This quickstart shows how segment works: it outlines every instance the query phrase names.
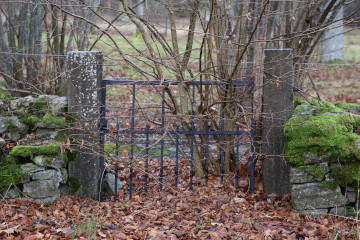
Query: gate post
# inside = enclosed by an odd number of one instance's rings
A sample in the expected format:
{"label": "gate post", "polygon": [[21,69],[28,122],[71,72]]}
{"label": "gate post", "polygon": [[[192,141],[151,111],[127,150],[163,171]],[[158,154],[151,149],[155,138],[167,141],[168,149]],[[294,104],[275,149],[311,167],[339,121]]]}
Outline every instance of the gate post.
{"label": "gate post", "polygon": [[70,184],[75,184],[77,188],[76,195],[81,197],[85,197],[94,199],[98,199],[99,163],[99,156],[101,145],[99,147],[101,102],[102,93],[101,89],[102,85],[102,57],[101,52],[74,51],[68,53],[67,60],[67,81],[68,113],[73,115],[75,122],[73,127],[70,131],[70,137],[79,143],[84,142],[84,147],[77,149],[79,151],[73,161],[69,162],[69,176]]}
{"label": "gate post", "polygon": [[290,184],[289,175],[290,167],[282,156],[282,153],[285,140],[284,133],[284,125],[291,116],[293,111],[293,89],[292,85],[293,79],[293,57],[291,49],[265,49],[264,74],[263,99],[262,132],[261,149],[263,154],[262,175],[265,193],[269,194],[274,193],[278,195],[282,195],[290,191]]}

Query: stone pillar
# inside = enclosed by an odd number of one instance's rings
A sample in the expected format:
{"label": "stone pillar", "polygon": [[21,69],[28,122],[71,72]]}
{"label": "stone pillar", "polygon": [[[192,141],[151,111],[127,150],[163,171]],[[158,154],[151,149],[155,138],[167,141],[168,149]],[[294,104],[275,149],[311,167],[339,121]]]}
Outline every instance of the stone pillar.
{"label": "stone pillar", "polygon": [[265,193],[269,194],[274,193],[281,195],[290,192],[289,167],[282,155],[283,148],[285,140],[284,133],[284,125],[291,116],[293,111],[293,89],[292,85],[293,77],[292,49],[270,49],[265,51],[264,71],[263,102],[262,131],[261,149],[264,156],[262,167],[262,175]]}
{"label": "stone pillar", "polygon": [[68,53],[67,68],[67,82],[68,88],[67,92],[68,98],[68,112],[74,116],[75,120],[73,129],[70,129],[70,136],[79,143],[84,142],[84,146],[79,150],[75,160],[69,163],[69,181],[80,187],[76,192],[77,196],[85,197],[94,199],[98,199],[99,163],[99,153],[101,149],[99,144],[101,97],[102,75],[102,57],[101,52],[74,51]]}

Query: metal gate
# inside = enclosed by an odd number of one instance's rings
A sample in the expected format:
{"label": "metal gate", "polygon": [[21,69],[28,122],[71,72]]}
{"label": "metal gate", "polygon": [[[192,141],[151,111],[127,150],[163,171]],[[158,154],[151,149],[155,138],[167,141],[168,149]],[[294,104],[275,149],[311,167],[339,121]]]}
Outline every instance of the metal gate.
{"label": "metal gate", "polygon": [[[145,162],[143,187],[145,195],[148,191],[149,173],[149,159],[154,158],[150,153],[152,148],[158,148],[156,157],[159,161],[160,169],[158,177],[159,186],[161,191],[166,183],[164,183],[164,159],[167,152],[166,148],[170,146],[172,149],[166,158],[173,162],[174,186],[178,187],[179,167],[179,160],[187,157],[190,168],[188,172],[189,178],[189,189],[193,190],[194,162],[194,144],[199,144],[199,135],[205,136],[206,152],[203,160],[205,167],[205,184],[208,185],[209,173],[209,157],[212,153],[210,148],[211,144],[210,136],[216,136],[220,141],[221,147],[220,160],[221,164],[220,177],[221,184],[223,184],[224,170],[224,139],[225,135],[235,135],[236,170],[234,183],[237,190],[238,188],[240,152],[239,148],[244,146],[240,144],[240,136],[248,136],[250,139],[249,146],[251,160],[250,175],[250,192],[254,193],[254,145],[255,127],[253,118],[251,118],[251,128],[244,130],[240,130],[238,125],[233,131],[224,131],[224,117],[221,121],[221,129],[217,131],[210,130],[208,126],[206,130],[195,130],[195,115],[193,109],[189,110],[189,115],[191,115],[191,126],[190,130],[184,130],[178,122],[166,125],[166,117],[175,117],[165,112],[166,106],[166,88],[177,86],[176,82],[145,81],[126,78],[118,78],[116,79],[104,79],[102,89],[101,130],[100,142],[105,149],[108,143],[114,146],[114,158],[119,159],[119,151],[123,150],[123,154],[129,163],[128,193],[130,198],[133,196],[133,174],[136,161],[141,158]],[[151,105],[153,101],[159,101],[158,106],[154,106],[155,118],[160,119],[155,128],[136,119],[141,111],[140,103],[138,102],[137,93],[142,95],[143,99],[147,94],[154,94],[158,97],[152,98],[145,104]],[[196,98],[196,87],[211,86],[224,87],[226,83],[215,81],[192,81],[189,85],[192,89],[193,100]],[[120,93],[129,92],[128,97],[123,98],[121,102],[113,101],[109,96],[109,92],[115,91],[116,87],[120,87]],[[253,82],[237,81],[232,81],[231,85],[245,87],[253,89]],[[105,170],[104,155],[100,159],[100,177]],[[117,185],[118,163],[116,163],[115,172],[115,186]],[[149,87],[156,90],[151,93],[143,90]],[[185,135],[188,139],[187,144],[182,141]],[[100,199],[103,200],[103,194],[101,190]],[[99,184],[102,189],[102,176]],[[114,108],[114,102],[119,104]],[[116,200],[116,190],[114,198]],[[141,116],[143,119],[147,116]],[[159,112],[158,116],[155,112]]]}

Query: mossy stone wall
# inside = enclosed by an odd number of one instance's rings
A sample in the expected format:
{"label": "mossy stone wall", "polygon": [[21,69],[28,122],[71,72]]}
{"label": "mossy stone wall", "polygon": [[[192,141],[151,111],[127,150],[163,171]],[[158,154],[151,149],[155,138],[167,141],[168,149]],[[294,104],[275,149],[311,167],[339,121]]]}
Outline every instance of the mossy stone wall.
{"label": "mossy stone wall", "polygon": [[[355,206],[357,188],[360,177],[360,137],[358,131],[360,124],[360,104],[354,104],[338,103],[334,105],[324,102],[314,101],[310,103],[302,99],[295,101],[296,106],[293,117],[286,123],[284,131],[286,137],[286,141],[283,153],[287,162],[291,165],[290,178],[292,185],[292,199],[295,210],[309,214],[319,215],[319,213],[325,214],[329,212],[343,215],[347,215],[345,210]],[[315,193],[315,187],[321,194]],[[327,202],[323,203],[323,198],[327,198]],[[331,209],[336,209],[340,212],[335,212]],[[303,204],[305,201],[307,205]]]}
{"label": "mossy stone wall", "polygon": [[69,160],[76,153],[71,153],[67,151],[61,155],[61,144],[68,138],[67,125],[65,114],[67,110],[67,101],[66,97],[51,96],[43,95],[36,98],[29,96],[24,98],[14,99],[0,88],[0,97],[4,107],[0,108],[0,136],[4,136],[0,140],[1,147],[5,147],[11,150],[6,153],[7,157],[1,156],[0,167],[0,191],[2,195],[8,198],[18,197],[25,195],[46,202],[52,202],[60,196],[60,188],[69,188],[67,168]]}

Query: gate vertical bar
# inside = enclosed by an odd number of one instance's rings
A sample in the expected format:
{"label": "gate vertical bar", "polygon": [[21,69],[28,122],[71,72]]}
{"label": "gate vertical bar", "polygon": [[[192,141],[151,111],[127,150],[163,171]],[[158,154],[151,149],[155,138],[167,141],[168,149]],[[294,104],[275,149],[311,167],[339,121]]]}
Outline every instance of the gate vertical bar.
{"label": "gate vertical bar", "polygon": [[[118,151],[119,147],[119,121],[117,118],[116,132],[117,130],[116,139],[116,147],[115,145],[116,149],[115,152],[116,158],[118,161],[119,149]],[[114,201],[118,200],[117,199],[117,193],[118,177],[118,162],[116,162],[115,169],[115,182],[114,197]]]}
{"label": "gate vertical bar", "polygon": [[251,128],[250,132],[251,140],[251,146],[250,150],[251,154],[250,175],[250,193],[254,193],[255,177],[255,144],[255,122],[253,118],[251,120]]}
{"label": "gate vertical bar", "polygon": [[[193,106],[194,104],[192,104],[192,108],[191,125],[191,156],[190,173],[190,190],[193,190],[193,177],[194,159],[194,130],[195,132],[194,125],[194,111]],[[195,87],[195,86],[193,83],[193,100],[195,104]]]}
{"label": "gate vertical bar", "polygon": [[165,104],[165,87],[162,87],[162,110],[161,127],[162,138],[161,141],[161,155],[160,160],[161,164],[160,169],[160,191],[162,190],[163,186],[163,161],[164,155],[163,157],[164,147],[164,133],[165,135],[164,128],[166,126],[164,126]]}
{"label": "gate vertical bar", "polygon": [[224,124],[225,126],[224,117],[224,113],[225,109],[222,109],[221,124],[221,142],[220,146],[221,154],[220,156],[221,160],[221,184],[223,184],[224,170],[224,127],[225,129]]}
{"label": "gate vertical bar", "polygon": [[239,125],[237,125],[236,130],[236,165],[235,182],[235,187],[237,191],[239,187],[238,183],[239,177],[239,162],[240,158],[239,149],[239,140],[240,136],[239,133]]}
{"label": "gate vertical bar", "polygon": [[147,125],[146,128],[146,136],[145,153],[146,156],[145,161],[145,180],[144,178],[145,188],[144,186],[145,196],[147,193],[148,175],[148,169],[149,153],[149,125]]}
{"label": "gate vertical bar", "polygon": [[176,131],[176,148],[175,159],[176,157],[175,162],[176,160],[175,165],[175,187],[177,187],[178,183],[178,165],[179,155],[178,157],[179,151],[179,127],[177,124]]}
{"label": "gate vertical bar", "polygon": [[103,201],[103,175],[105,170],[104,167],[104,140],[105,136],[104,131],[103,131],[107,124],[105,116],[106,112],[106,85],[103,81],[102,83],[101,94],[101,106],[100,113],[101,111],[100,118],[101,116],[100,123],[100,145],[102,149],[102,151],[101,155],[99,159],[99,182],[98,186],[99,192],[99,201]]}
{"label": "gate vertical bar", "polygon": [[136,91],[136,87],[135,83],[133,83],[132,96],[132,104],[131,123],[131,143],[130,162],[130,178],[129,193],[129,197],[131,200],[132,196],[132,191],[133,169],[133,164],[134,158],[133,160],[134,148],[134,139],[135,121],[135,111]]}
{"label": "gate vertical bar", "polygon": [[208,175],[209,159],[209,124],[207,124],[206,129],[206,145],[205,162],[205,178],[206,186],[208,186]]}
{"label": "gate vertical bar", "polygon": [[118,186],[117,188],[118,184],[118,164],[116,161],[115,170],[115,181],[114,196],[114,201],[118,200],[117,199],[117,192]]}

